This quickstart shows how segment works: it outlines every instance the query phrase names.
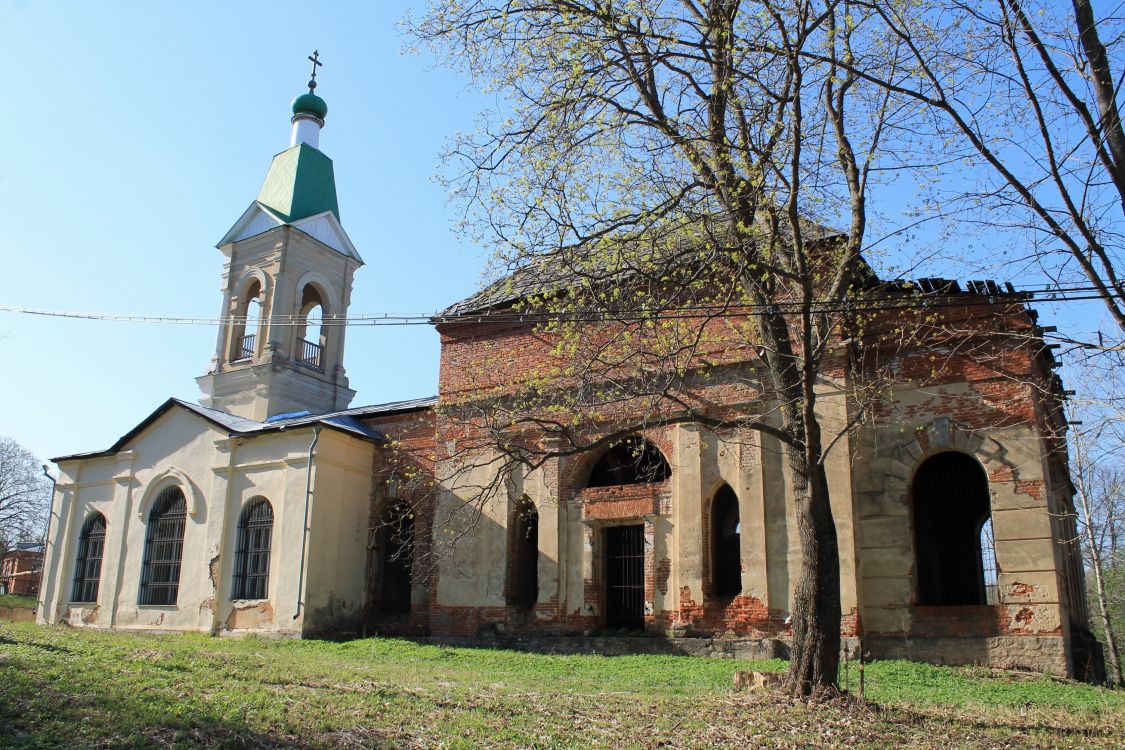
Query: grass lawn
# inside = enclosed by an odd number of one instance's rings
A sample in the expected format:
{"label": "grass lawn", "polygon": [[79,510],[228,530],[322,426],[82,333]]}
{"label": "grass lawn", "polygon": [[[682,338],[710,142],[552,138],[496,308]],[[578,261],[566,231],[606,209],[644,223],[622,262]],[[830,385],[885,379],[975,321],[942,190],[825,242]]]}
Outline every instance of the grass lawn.
{"label": "grass lawn", "polygon": [[7,607],[25,609],[35,609],[37,602],[36,598],[32,596],[10,594],[8,595],[0,595],[0,607]]}
{"label": "grass lawn", "polygon": [[[337,642],[87,632],[0,622],[0,748],[296,747],[303,748],[492,748],[963,747],[1122,747],[1125,743],[1125,694],[1036,676],[890,662],[868,665],[868,697],[878,705],[865,709],[837,704],[810,706],[771,695],[730,693],[731,672],[752,667],[747,662],[666,656],[550,656],[488,650],[443,648],[387,638]],[[783,661],[753,663],[758,670],[782,670]]]}

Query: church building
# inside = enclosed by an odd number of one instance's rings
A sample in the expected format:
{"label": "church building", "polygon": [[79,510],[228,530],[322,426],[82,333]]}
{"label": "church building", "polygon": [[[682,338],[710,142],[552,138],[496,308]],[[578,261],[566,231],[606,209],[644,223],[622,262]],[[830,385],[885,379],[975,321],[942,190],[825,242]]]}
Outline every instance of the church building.
{"label": "church building", "polygon": [[[558,355],[553,344],[511,311],[522,301],[518,283],[491,289],[454,305],[434,318],[442,348],[437,397],[354,408],[343,357],[353,275],[364,262],[342,224],[331,160],[319,147],[328,109],[313,82],[293,103],[291,146],[274,157],[257,197],[217,244],[224,257],[220,326],[198,403],[171,398],[105,450],[60,457],[37,617],[41,623],[93,628],[312,636],[382,634],[572,645],[612,633],[635,646],[723,654],[784,654],[801,554],[782,445],[758,430],[679,422],[654,425],[590,451],[558,454],[501,477],[457,414]],[[818,405],[826,421],[845,425],[826,465],[840,550],[842,633],[870,656],[1027,668],[1084,677],[1093,663],[1065,446],[1064,394],[1034,311],[1010,288],[932,279],[893,287],[902,295],[929,295],[965,337],[1004,330],[986,346],[916,345],[890,363],[898,379],[882,394],[881,419],[855,422],[847,388],[826,391]],[[761,371],[748,352],[731,351],[700,390],[720,407],[739,414],[761,409]],[[351,352],[352,366],[365,366],[365,352]]]}

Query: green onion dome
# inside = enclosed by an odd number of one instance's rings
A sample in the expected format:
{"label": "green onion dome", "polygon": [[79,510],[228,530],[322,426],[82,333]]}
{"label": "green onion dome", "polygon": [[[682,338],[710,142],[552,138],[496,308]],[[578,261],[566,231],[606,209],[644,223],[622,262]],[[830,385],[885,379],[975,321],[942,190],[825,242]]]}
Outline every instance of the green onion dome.
{"label": "green onion dome", "polygon": [[294,115],[305,114],[311,114],[323,120],[326,116],[328,110],[327,105],[324,100],[311,91],[299,96],[293,100],[292,109]]}

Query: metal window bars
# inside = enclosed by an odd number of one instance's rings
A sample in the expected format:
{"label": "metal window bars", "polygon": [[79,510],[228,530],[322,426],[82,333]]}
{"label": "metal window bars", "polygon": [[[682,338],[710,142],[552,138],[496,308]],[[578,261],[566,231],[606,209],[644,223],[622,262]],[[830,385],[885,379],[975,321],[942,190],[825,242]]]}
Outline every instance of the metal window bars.
{"label": "metal window bars", "polygon": [[73,582],[71,601],[77,603],[92,603],[97,601],[106,530],[106,520],[102,514],[97,513],[86,521],[81,530],[78,554]]}
{"label": "metal window bars", "polygon": [[268,588],[273,517],[272,507],[266,499],[258,498],[249,504],[240,517],[237,534],[234,578],[232,590],[232,599],[266,599],[268,595]]}
{"label": "metal window bars", "polygon": [[146,537],[139,605],[173,605],[177,602],[184,533],[186,521],[186,502],[182,491],[177,487],[168,487],[159,495],[150,514]]}

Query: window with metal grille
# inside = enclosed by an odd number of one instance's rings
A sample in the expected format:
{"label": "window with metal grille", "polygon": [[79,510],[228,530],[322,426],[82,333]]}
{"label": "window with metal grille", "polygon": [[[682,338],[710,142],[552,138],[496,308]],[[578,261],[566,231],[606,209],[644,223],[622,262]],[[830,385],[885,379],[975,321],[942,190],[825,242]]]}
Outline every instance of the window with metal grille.
{"label": "window with metal grille", "polygon": [[186,501],[181,488],[173,486],[160,492],[150,513],[147,528],[139,603],[143,605],[174,605],[177,601],[183,542],[186,519]]}
{"label": "window with metal grille", "polygon": [[84,523],[79,536],[79,545],[72,590],[71,602],[88,603],[97,601],[106,529],[106,520],[102,514],[96,513]]}
{"label": "window with metal grille", "polygon": [[234,579],[232,593],[232,599],[265,599],[268,595],[268,586],[273,518],[272,507],[266,498],[258,497],[251,500],[243,511],[238,524],[235,556]]}
{"label": "window with metal grille", "polygon": [[728,485],[724,485],[715,495],[712,502],[711,517],[712,573],[714,592],[717,596],[736,596],[742,592],[740,526],[738,499],[734,492]]}
{"label": "window with metal grille", "polygon": [[987,476],[980,464],[967,455],[955,452],[944,452],[927,459],[916,472],[912,485],[918,602],[922,605],[980,605],[988,603],[988,585],[995,585],[995,562],[989,539],[992,529],[990,521],[991,507]]}

